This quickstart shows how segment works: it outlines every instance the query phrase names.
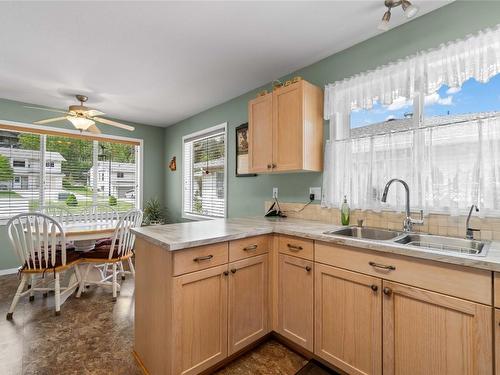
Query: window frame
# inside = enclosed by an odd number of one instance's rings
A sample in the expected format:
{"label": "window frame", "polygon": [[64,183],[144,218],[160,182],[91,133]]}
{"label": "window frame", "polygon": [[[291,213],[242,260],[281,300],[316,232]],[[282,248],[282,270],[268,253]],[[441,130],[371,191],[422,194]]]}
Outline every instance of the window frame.
{"label": "window frame", "polygon": [[[39,197],[39,203],[43,206],[45,198],[46,169],[50,167],[45,166],[46,160],[46,140],[47,136],[52,136],[69,137],[87,139],[94,142],[94,150],[97,150],[97,142],[113,142],[133,144],[138,147],[135,148],[136,166],[137,195],[135,201],[136,208],[143,209],[143,177],[144,155],[144,140],[139,138],[128,137],[105,134],[96,134],[84,131],[69,129],[63,129],[54,127],[37,125],[5,120],[0,120],[0,129],[13,132],[23,132],[33,134],[38,134],[40,137],[40,186],[38,187]],[[92,182],[93,191],[97,192],[97,186],[98,178],[96,177]],[[0,226],[5,225],[9,219],[0,219]],[[94,155],[93,165],[96,165],[97,155],[95,151]],[[95,193],[92,198],[95,199]]]}
{"label": "window frame", "polygon": [[[227,188],[228,181],[227,164],[228,160],[227,127],[227,122],[225,122],[196,132],[194,132],[183,136],[181,140],[182,144],[181,161],[180,165],[184,166],[184,160],[186,140],[201,138],[205,135],[221,130],[223,130],[224,136],[224,218],[227,218],[228,209]],[[221,218],[202,215],[191,214],[184,211],[185,194],[184,189],[184,183],[185,171],[182,167],[181,186],[182,195],[181,208],[181,218],[195,221],[210,220],[220,219]]]}

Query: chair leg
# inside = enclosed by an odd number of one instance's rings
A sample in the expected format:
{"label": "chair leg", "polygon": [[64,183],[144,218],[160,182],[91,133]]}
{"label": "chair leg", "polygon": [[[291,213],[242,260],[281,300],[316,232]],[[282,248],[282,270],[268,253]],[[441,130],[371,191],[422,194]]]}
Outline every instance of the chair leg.
{"label": "chair leg", "polygon": [[113,301],[114,303],[117,299],[117,265],[115,261],[112,266],[112,274],[113,272],[112,281]]}
{"label": "chair leg", "polygon": [[128,260],[129,268],[134,278],[135,278],[135,268],[131,257],[129,257]]}
{"label": "chair leg", "polygon": [[35,276],[34,274],[30,276],[30,284],[29,300],[30,302],[34,301],[35,296],[34,295],[35,281],[36,283]]}
{"label": "chair leg", "polygon": [[78,292],[80,291],[81,279],[82,281],[82,279],[80,271],[78,264],[77,263],[74,267],[74,270],[78,285],[78,287],[76,289],[76,293],[79,298]]}
{"label": "chair leg", "polygon": [[61,299],[60,282],[60,277],[59,273],[56,273],[55,276],[55,315],[60,315],[60,303]]}
{"label": "chair leg", "polygon": [[123,264],[123,261],[120,261],[119,263],[120,269],[121,279],[124,280],[125,280],[126,276],[125,278],[125,272]]}
{"label": "chair leg", "polygon": [[7,320],[12,320],[14,310],[21,296],[22,292],[24,289],[26,283],[29,276],[23,274],[19,285],[8,312],[6,316]]}

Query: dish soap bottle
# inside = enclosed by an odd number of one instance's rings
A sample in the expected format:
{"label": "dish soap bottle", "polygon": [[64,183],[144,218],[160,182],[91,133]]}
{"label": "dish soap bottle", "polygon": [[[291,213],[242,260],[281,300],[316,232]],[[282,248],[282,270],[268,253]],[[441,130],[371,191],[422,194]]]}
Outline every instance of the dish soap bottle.
{"label": "dish soap bottle", "polygon": [[341,224],[344,225],[349,225],[350,217],[350,210],[349,205],[348,205],[346,196],[344,196],[344,198],[343,202],[341,206]]}

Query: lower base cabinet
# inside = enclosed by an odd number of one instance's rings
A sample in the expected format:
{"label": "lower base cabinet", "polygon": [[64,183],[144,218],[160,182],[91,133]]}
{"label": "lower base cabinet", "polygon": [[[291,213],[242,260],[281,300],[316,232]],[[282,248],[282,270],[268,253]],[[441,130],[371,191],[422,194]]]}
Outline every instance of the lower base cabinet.
{"label": "lower base cabinet", "polygon": [[313,286],[314,282],[313,277],[313,262],[311,261],[291,256],[279,254],[278,281],[278,326],[277,331],[286,338],[312,352],[313,350],[313,332],[314,328],[313,303]]}
{"label": "lower base cabinet", "polygon": [[429,374],[450,375],[466,374],[471,375],[491,375],[493,370],[492,335],[492,307],[396,283],[383,281],[383,375],[425,375]]}
{"label": "lower base cabinet", "polygon": [[227,264],[180,276],[174,278],[172,306],[173,310],[172,320],[173,326],[173,354],[172,358],[173,374],[196,374],[214,365],[227,357],[228,345],[227,336],[228,286]]}
{"label": "lower base cabinet", "polygon": [[267,255],[260,255],[229,264],[229,312],[228,317],[229,321],[228,340],[229,347],[228,354],[230,355],[240,350],[268,333],[268,266]]}
{"label": "lower base cabinet", "polygon": [[315,268],[315,354],[342,370],[352,375],[371,374],[378,375],[382,373],[382,283],[381,279],[316,263]]}

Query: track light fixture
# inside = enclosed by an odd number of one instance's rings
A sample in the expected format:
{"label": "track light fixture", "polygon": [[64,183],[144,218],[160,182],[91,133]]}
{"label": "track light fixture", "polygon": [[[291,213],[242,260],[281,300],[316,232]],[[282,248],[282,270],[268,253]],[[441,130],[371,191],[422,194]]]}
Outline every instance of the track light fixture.
{"label": "track light fixture", "polygon": [[389,23],[391,16],[391,9],[397,7],[401,5],[404,12],[404,14],[407,18],[411,18],[415,16],[418,12],[419,8],[411,3],[409,0],[385,0],[383,4],[387,7],[387,11],[385,12],[379,25],[378,24],[378,29],[383,30],[381,31],[386,31],[390,29]]}

